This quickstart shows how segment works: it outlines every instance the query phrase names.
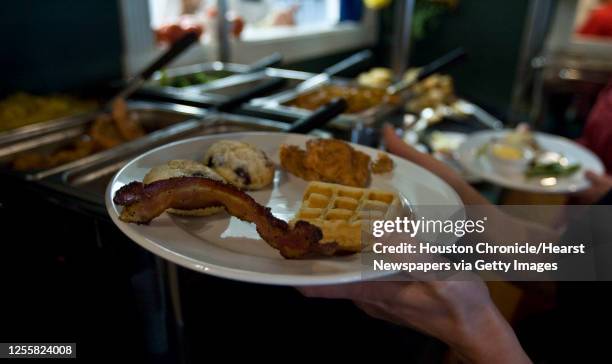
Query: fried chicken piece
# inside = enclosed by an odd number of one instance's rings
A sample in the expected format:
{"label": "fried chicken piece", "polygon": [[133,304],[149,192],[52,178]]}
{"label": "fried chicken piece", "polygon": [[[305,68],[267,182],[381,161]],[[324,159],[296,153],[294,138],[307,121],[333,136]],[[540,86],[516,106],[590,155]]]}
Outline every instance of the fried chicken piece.
{"label": "fried chicken piece", "polygon": [[323,181],[358,187],[365,187],[369,179],[369,169],[370,157],[364,153],[354,150],[348,143],[333,139],[317,139],[308,141],[306,146],[307,148],[304,163],[305,167],[314,171],[320,175]]}
{"label": "fried chicken piece", "polygon": [[264,241],[280,251],[281,255],[287,258],[301,258],[312,255],[331,255],[338,249],[336,244],[319,244],[323,234],[319,228],[305,221],[297,221],[292,227],[286,222],[273,216],[269,209],[259,204],[248,195],[234,186],[218,181],[201,177],[178,177],[158,181],[145,185],[140,182],[133,182],[120,188],[115,194],[113,200],[115,204],[124,206],[119,218],[124,222],[142,224],[147,224],[169,208],[185,210],[199,209],[216,206],[224,206],[228,213],[244,221],[251,222],[256,225],[257,231]]}
{"label": "fried chicken piece", "polygon": [[280,148],[279,154],[281,165],[285,170],[294,175],[308,181],[317,181],[321,180],[321,176],[313,170],[309,169],[304,165],[304,161],[306,154],[306,152],[298,147],[293,145],[288,145],[282,144]]}
{"label": "fried chicken piece", "polygon": [[305,151],[296,146],[282,145],[279,154],[281,165],[284,169],[297,176],[309,181],[319,181],[337,183],[349,186],[364,187],[368,184],[370,176],[370,157],[366,154],[355,150],[347,143],[333,139],[316,139],[307,142],[307,150]]}
{"label": "fried chicken piece", "polygon": [[379,152],[376,160],[372,164],[371,169],[374,174],[381,174],[390,172],[393,170],[394,166],[393,160],[385,153]]}
{"label": "fried chicken piece", "polygon": [[370,156],[364,153],[359,151],[353,150],[352,157],[352,168],[354,184],[351,186],[360,187],[366,187],[369,182],[371,173],[370,172],[370,166],[371,160]]}
{"label": "fried chicken piece", "polygon": [[112,119],[114,124],[118,131],[120,136],[124,139],[129,141],[144,136],[145,132],[139,122],[131,117],[127,111],[127,106],[124,99],[117,99],[113,102],[112,109]]}

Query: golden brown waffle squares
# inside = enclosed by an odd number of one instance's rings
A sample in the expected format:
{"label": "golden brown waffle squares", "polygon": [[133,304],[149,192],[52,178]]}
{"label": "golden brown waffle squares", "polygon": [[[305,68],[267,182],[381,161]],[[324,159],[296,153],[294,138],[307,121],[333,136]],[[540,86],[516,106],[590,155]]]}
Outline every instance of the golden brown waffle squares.
{"label": "golden brown waffle squares", "polygon": [[300,208],[292,222],[303,220],[318,226],[323,231],[323,238],[320,243],[337,243],[342,252],[360,252],[363,248],[361,236],[362,228],[369,229],[373,220],[380,220],[393,219],[399,211],[400,202],[396,193],[382,190],[358,188],[323,182],[310,182],[304,192],[302,204]]}

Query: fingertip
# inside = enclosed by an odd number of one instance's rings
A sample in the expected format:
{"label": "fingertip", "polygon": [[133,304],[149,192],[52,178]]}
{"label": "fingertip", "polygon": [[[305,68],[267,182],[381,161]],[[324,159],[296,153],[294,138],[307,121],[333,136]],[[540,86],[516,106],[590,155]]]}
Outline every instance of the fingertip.
{"label": "fingertip", "polygon": [[302,294],[303,296],[308,297],[312,297],[312,294],[311,287],[296,287],[296,290]]}
{"label": "fingertip", "polygon": [[586,170],[585,175],[586,178],[591,181],[597,180],[599,177],[599,175],[595,172],[591,170]]}

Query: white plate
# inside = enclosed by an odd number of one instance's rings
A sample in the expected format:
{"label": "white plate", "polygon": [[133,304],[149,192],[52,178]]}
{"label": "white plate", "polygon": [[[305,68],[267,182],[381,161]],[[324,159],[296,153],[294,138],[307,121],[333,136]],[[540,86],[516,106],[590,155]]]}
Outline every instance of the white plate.
{"label": "white plate", "polygon": [[493,168],[490,159],[485,155],[479,157],[479,151],[483,145],[490,142],[494,139],[501,138],[512,130],[498,130],[494,131],[483,131],[472,134],[459,148],[457,152],[459,161],[467,170],[485,180],[508,188],[532,192],[553,193],[573,193],[587,188],[591,185],[584,175],[585,170],[591,170],[600,174],[604,173],[604,167],[599,158],[586,148],[566,138],[549,134],[534,132],[535,139],[543,150],[557,152],[565,156],[571,164],[578,163],[582,166],[575,174],[565,177],[557,178],[556,184],[548,186],[543,185],[542,178],[527,178],[521,172],[511,175],[503,175],[496,172]]}
{"label": "white plate", "polygon": [[[107,210],[115,224],[134,241],[151,252],[182,266],[216,276],[251,282],[284,285],[313,285],[351,282],[381,276],[388,273],[373,272],[360,253],[350,256],[303,260],[286,260],[259,237],[253,225],[223,214],[206,218],[180,217],[165,213],[146,226],[125,223],[118,219],[121,207],[111,202],[115,192],[124,185],[133,181],[140,181],[151,168],[173,159],[187,159],[200,160],[209,146],[216,141],[223,139],[241,140],[260,147],[278,167],[278,149],[281,144],[286,143],[303,147],[310,137],[295,134],[265,133],[237,133],[206,136],[175,142],[150,151],[136,158],[127,164],[113,177],[106,191]],[[458,195],[443,181],[419,166],[405,160],[392,156],[396,166],[391,173],[373,176],[371,186],[396,191],[409,202],[417,214],[419,205],[454,206],[463,207]],[[274,215],[285,220],[291,219],[299,207],[307,182],[277,168],[273,186],[263,190],[248,192],[256,201],[271,208]],[[369,148],[353,145],[357,149],[375,157],[379,151]]]}

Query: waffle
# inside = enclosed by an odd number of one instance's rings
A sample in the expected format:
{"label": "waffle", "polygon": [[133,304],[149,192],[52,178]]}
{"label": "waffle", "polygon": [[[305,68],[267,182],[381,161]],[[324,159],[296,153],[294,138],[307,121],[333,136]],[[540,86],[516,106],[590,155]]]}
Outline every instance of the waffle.
{"label": "waffle", "polygon": [[337,243],[340,252],[359,252],[363,249],[362,238],[362,229],[369,231],[372,221],[377,220],[393,219],[399,211],[400,203],[398,196],[392,192],[382,190],[351,187],[336,184],[320,182],[310,182],[305,191],[301,207],[292,222],[303,220],[318,226],[323,231],[323,238],[319,244]]}

